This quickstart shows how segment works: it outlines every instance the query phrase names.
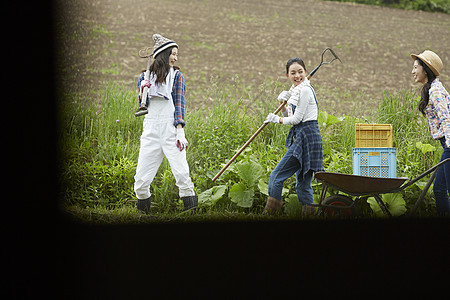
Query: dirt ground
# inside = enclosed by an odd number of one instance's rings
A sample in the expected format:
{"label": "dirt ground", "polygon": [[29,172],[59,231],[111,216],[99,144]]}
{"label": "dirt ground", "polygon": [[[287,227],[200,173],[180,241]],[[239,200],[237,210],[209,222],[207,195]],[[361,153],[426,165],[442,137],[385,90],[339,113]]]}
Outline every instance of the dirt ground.
{"label": "dirt ground", "polygon": [[146,66],[146,61],[137,56],[139,48],[153,47],[152,34],[157,32],[179,43],[179,59],[177,63],[186,77],[188,106],[199,109],[205,105],[202,93],[213,77],[224,83],[232,82],[232,78],[238,73],[241,80],[256,90],[259,84],[269,78],[288,83],[285,77],[285,62],[294,55],[303,58],[310,72],[320,61],[320,54],[327,47],[332,47],[344,63],[335,62],[329,66],[323,66],[312,80],[317,92],[321,108],[335,114],[344,113],[353,105],[362,106],[362,113],[370,114],[370,108],[376,107],[384,91],[394,92],[415,87],[411,76],[412,62],[409,54],[431,49],[439,54],[445,65],[440,78],[450,90],[450,15],[353,4],[310,0],[291,0],[287,1],[267,0],[188,0],[151,1],[143,0],[108,0],[102,1],[79,0],[75,1],[63,1],[55,7],[55,33],[59,43],[56,50],[59,63],[59,86],[89,95],[107,82],[118,82],[135,90],[136,75]]}

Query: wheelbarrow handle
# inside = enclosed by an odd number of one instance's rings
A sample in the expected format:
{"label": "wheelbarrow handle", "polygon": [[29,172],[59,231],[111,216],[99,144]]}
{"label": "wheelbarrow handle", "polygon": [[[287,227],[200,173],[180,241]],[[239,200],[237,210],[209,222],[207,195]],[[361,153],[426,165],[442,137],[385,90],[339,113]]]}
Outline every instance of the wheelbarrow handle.
{"label": "wheelbarrow handle", "polygon": [[402,190],[410,186],[421,179],[434,171],[442,165],[450,161],[450,158],[448,158],[440,162],[423,173],[417,177],[411,180],[407,183],[398,189],[401,190]]}
{"label": "wheelbarrow handle", "polygon": [[426,185],[422,191],[414,206],[410,212],[409,215],[411,217],[415,214],[418,208],[422,202],[430,187],[433,181],[434,180],[439,167],[444,164],[450,161],[450,158],[447,158],[431,168],[421,175],[412,181],[408,182],[408,184],[404,186],[410,186],[410,185],[432,172],[433,172],[428,181]]}

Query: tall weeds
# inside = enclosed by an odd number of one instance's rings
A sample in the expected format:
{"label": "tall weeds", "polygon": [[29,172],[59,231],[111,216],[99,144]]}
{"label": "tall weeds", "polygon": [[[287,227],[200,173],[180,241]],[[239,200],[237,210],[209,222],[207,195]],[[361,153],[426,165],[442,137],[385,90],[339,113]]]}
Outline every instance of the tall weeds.
{"label": "tall weeds", "polygon": [[[62,177],[64,183],[63,196],[65,203],[86,206],[117,206],[135,200],[133,185],[142,128],[142,118],[136,118],[133,113],[137,104],[135,92],[112,83],[89,98],[74,94],[65,94],[61,106],[61,145],[64,161]],[[269,81],[262,83],[257,91],[253,91],[236,77],[233,85],[222,85],[214,81],[203,94],[204,107],[193,111],[187,97],[186,122],[186,135],[189,142],[187,158],[197,195],[217,185],[225,185],[236,180],[228,170],[214,183],[210,180],[260,126],[268,113],[274,111],[278,105],[277,96],[285,86],[277,82]],[[442,151],[437,142],[432,140],[428,132],[426,121],[417,110],[417,95],[411,91],[402,91],[395,94],[385,94],[372,121],[355,114],[339,117],[340,122],[320,125],[324,148],[324,166],[327,171],[351,174],[355,123],[368,122],[393,124],[394,145],[397,149],[397,176],[415,177],[437,162]],[[285,153],[284,142],[290,127],[269,124],[241,155],[236,162],[250,158],[260,164],[263,170],[262,182],[266,182],[270,173]],[[161,215],[181,208],[178,197],[178,191],[168,163],[164,160],[150,189],[155,196],[154,210]],[[424,154],[416,146],[417,142],[433,144],[437,151]],[[285,183],[290,194],[295,193],[295,179],[291,178]],[[217,206],[227,210],[243,211],[228,202]],[[405,194],[405,199],[411,203],[419,190],[412,190]],[[256,211],[251,209],[246,209],[247,214]],[[254,197],[267,197],[262,193]]]}

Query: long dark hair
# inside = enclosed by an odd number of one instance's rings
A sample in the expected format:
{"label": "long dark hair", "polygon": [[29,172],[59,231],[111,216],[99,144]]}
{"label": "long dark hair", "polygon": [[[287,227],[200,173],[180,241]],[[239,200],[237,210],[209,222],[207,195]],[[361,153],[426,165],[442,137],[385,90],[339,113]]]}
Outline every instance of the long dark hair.
{"label": "long dark hair", "polygon": [[[154,73],[156,75],[156,79],[155,82],[158,83],[164,83],[169,72],[170,68],[169,62],[169,58],[172,52],[172,49],[176,47],[177,46],[174,46],[167,49],[166,49],[158,54],[153,62],[150,67],[150,73]],[[178,67],[174,67],[174,69],[179,69]]]}
{"label": "long dark hair", "polygon": [[431,83],[436,79],[436,75],[433,72],[423,61],[418,58],[417,59],[418,63],[422,66],[426,73],[428,81],[427,82],[422,88],[421,91],[421,100],[419,103],[419,110],[424,116],[425,114],[425,109],[428,104],[429,100],[429,90],[431,86]]}
{"label": "long dark hair", "polygon": [[286,74],[289,73],[289,68],[293,63],[297,63],[301,65],[304,69],[306,73],[307,71],[307,69],[306,69],[304,61],[300,58],[296,57],[289,59],[286,65]]}

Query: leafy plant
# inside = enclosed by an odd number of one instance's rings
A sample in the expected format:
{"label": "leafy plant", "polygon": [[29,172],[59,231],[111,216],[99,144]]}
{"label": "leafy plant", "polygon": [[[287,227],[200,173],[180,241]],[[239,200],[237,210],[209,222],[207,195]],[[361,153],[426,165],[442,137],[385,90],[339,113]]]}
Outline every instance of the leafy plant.
{"label": "leafy plant", "polygon": [[429,153],[427,152],[432,152],[436,150],[436,147],[433,146],[429,144],[423,144],[423,143],[419,141],[417,142],[416,143],[416,148],[417,148],[424,154]]}
{"label": "leafy plant", "polygon": [[328,113],[324,111],[319,111],[318,119],[318,123],[323,126],[325,131],[332,125],[343,121],[344,119],[344,117],[337,117]]}
{"label": "leafy plant", "polygon": [[237,206],[241,207],[250,208],[253,204],[253,198],[255,194],[255,190],[259,190],[259,186],[258,184],[260,179],[264,174],[264,170],[262,166],[257,162],[253,160],[245,160],[235,164],[234,169],[241,181],[236,183],[231,186],[228,194],[231,201],[237,204]]}
{"label": "leafy plant", "polygon": [[[398,216],[403,215],[407,211],[406,207],[406,203],[401,193],[391,193],[389,194],[383,194],[382,197],[383,202],[385,203],[388,209],[392,216]],[[376,216],[381,217],[386,217],[386,214],[384,213],[374,197],[370,197],[366,200],[369,203],[372,210]]]}
{"label": "leafy plant", "polygon": [[297,217],[301,216],[302,208],[302,206],[299,201],[298,198],[297,194],[291,194],[285,199],[284,210],[285,214],[292,217]]}
{"label": "leafy plant", "polygon": [[213,206],[225,195],[227,189],[227,185],[217,185],[219,186],[214,186],[198,195],[198,201],[200,205]]}

